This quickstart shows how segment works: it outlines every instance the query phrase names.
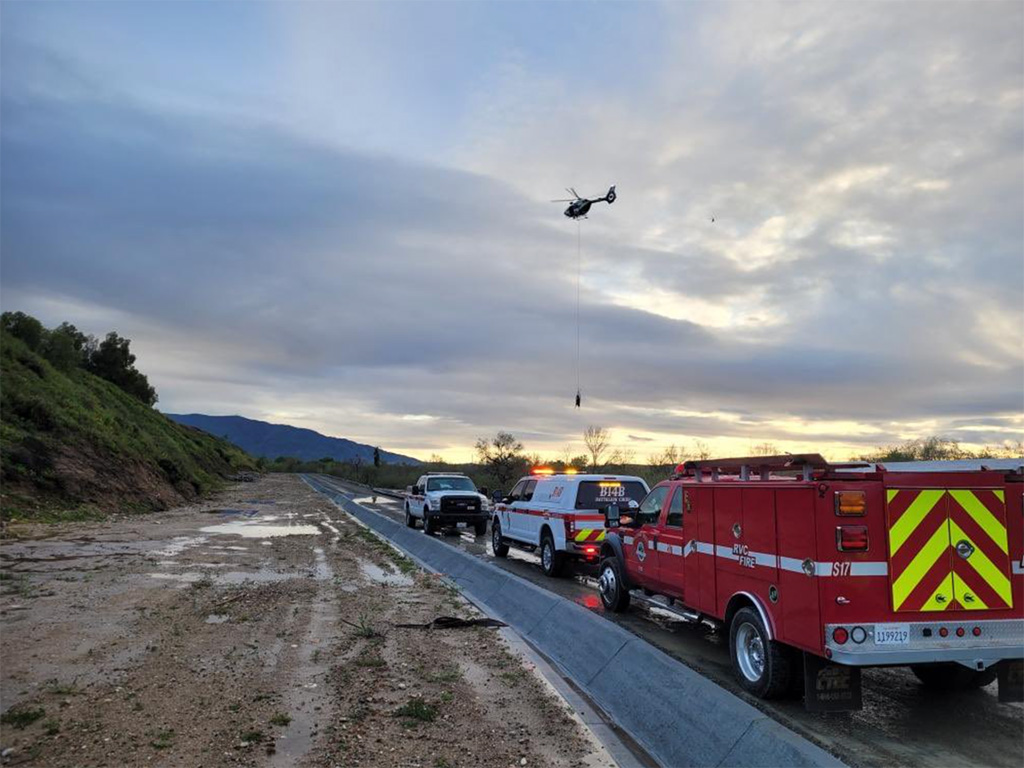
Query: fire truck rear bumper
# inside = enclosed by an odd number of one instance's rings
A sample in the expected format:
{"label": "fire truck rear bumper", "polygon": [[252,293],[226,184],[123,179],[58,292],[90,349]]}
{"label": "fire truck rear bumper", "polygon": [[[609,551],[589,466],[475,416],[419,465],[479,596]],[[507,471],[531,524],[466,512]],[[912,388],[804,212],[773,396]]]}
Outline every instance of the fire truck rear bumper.
{"label": "fire truck rear bumper", "polygon": [[[966,618],[961,622],[914,622],[879,624],[842,625],[834,624],[826,625],[826,649],[832,661],[851,666],[876,666],[921,664],[937,662],[957,662],[974,669],[983,669],[1005,659],[1024,659],[1024,620],[984,620],[972,621]],[[875,641],[876,628],[889,628],[904,627],[909,630],[908,642],[898,645],[878,645]],[[841,644],[834,640],[834,631],[841,628],[847,631],[849,640]],[[859,643],[853,641],[854,630],[864,630],[864,639]],[[958,629],[963,631],[962,637],[957,635]],[[941,635],[942,628],[946,630],[946,636]],[[981,634],[973,634],[976,627]]]}

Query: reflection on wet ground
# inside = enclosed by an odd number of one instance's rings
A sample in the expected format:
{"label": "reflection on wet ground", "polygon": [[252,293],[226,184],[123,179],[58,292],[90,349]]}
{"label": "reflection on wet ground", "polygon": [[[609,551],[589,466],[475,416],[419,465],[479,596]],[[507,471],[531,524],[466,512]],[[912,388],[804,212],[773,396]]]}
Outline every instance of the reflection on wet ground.
{"label": "reflection on wet ground", "polygon": [[279,518],[270,516],[239,520],[201,528],[201,532],[217,535],[236,535],[246,538],[258,538],[263,539],[282,536],[299,535],[317,535],[322,532],[318,526],[307,524],[270,524]]}
{"label": "reflection on wet ground", "polygon": [[414,580],[409,576],[398,571],[387,570],[369,561],[364,560],[360,560],[359,565],[362,575],[370,581],[381,584],[397,586],[411,586]]}
{"label": "reflection on wet ground", "polygon": [[[656,606],[636,605],[624,614],[605,613],[597,592],[596,567],[579,565],[566,578],[550,579],[541,572],[537,555],[512,548],[506,558],[494,558],[486,536],[477,538],[468,530],[438,538],[610,619],[702,674],[790,728],[835,753],[850,765],[953,766],[983,765],[1014,766],[1021,764],[1021,733],[1024,728],[1024,705],[997,703],[995,683],[984,689],[941,696],[926,691],[907,668],[877,668],[864,670],[864,708],[859,712],[820,714],[806,712],[801,700],[762,701],[746,694],[735,682],[729,658],[727,634],[705,624],[694,624]],[[404,520],[403,501],[382,496],[367,496],[364,489],[354,490],[335,478],[316,476],[318,483],[400,523]]]}

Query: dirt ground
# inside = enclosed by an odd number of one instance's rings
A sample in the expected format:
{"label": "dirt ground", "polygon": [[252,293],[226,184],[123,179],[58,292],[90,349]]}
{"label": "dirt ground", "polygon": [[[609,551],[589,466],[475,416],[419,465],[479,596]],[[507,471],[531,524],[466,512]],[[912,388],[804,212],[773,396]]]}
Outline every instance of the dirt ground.
{"label": "dirt ground", "polygon": [[611,759],[571,711],[493,629],[414,629],[394,626],[446,616],[475,617],[479,615],[440,579],[422,572],[292,475],[272,475],[257,482],[237,484],[204,504],[101,523],[13,528],[0,547],[0,751],[4,765],[103,766],[146,765],[187,766],[254,765],[359,766],[610,766]]}

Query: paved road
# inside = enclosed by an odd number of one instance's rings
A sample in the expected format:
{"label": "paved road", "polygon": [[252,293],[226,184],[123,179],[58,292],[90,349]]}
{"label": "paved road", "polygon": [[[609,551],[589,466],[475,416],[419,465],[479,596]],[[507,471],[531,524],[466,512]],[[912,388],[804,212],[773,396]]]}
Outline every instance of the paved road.
{"label": "paved road", "polygon": [[[823,714],[807,713],[800,701],[766,702],[750,697],[735,684],[730,667],[726,636],[707,627],[675,620],[670,616],[636,606],[624,614],[605,613],[596,589],[596,568],[578,566],[570,577],[550,580],[541,572],[537,556],[513,549],[507,558],[493,558],[487,536],[477,538],[468,530],[443,536],[444,541],[571,600],[614,621],[718,683],[798,733],[818,743],[853,766],[1018,766],[1024,763],[1024,705],[997,703],[995,684],[981,690],[940,696],[925,691],[907,668],[872,669],[864,671],[864,707],[860,712]],[[402,501],[384,496],[367,496],[364,489],[321,474],[317,481],[398,522],[404,519]]]}

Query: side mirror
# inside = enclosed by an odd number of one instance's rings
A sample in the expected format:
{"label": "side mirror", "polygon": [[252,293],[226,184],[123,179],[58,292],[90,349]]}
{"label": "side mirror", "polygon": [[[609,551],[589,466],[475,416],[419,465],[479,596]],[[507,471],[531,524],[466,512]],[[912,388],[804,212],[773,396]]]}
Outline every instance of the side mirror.
{"label": "side mirror", "polygon": [[417,496],[422,494],[422,490],[420,486],[413,486],[412,489],[412,495]]}
{"label": "side mirror", "polygon": [[507,504],[511,503],[511,497],[506,496],[500,499],[501,504],[502,503]]}
{"label": "side mirror", "polygon": [[639,502],[631,498],[628,503],[628,510],[635,511],[639,509]]}
{"label": "side mirror", "polygon": [[478,493],[486,497],[490,495],[487,487],[482,487],[478,489]]}
{"label": "side mirror", "polygon": [[605,528],[616,528],[620,526],[620,511],[617,505],[613,504],[607,506],[604,511],[605,521]]}

